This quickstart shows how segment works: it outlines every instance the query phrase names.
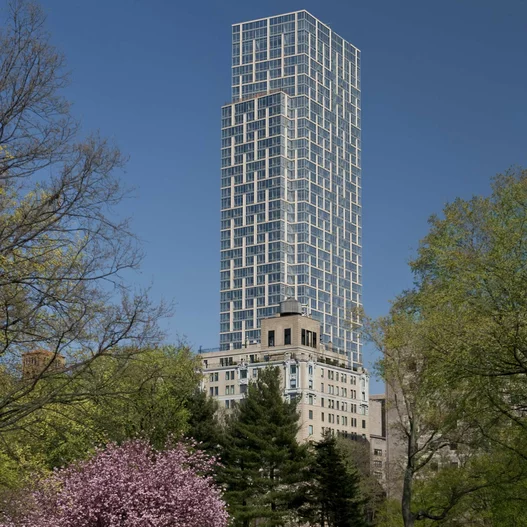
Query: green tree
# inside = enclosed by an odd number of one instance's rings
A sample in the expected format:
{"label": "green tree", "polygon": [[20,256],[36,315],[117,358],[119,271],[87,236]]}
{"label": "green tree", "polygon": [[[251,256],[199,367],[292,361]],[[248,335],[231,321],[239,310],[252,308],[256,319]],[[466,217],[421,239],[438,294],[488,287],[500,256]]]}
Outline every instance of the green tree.
{"label": "green tree", "polygon": [[220,454],[222,447],[225,443],[225,434],[224,425],[218,418],[218,402],[199,388],[196,388],[192,394],[188,397],[186,406],[188,413],[188,424],[186,434],[199,442],[199,447],[211,454]]}
{"label": "green tree", "polygon": [[[85,400],[76,400],[69,404],[49,404],[32,412],[25,418],[18,421],[17,429],[6,432],[0,436],[0,488],[10,489],[30,473],[47,471],[86,458],[93,453],[96,447],[101,447],[110,441],[120,443],[130,439],[143,438],[162,449],[170,437],[179,438],[186,433],[189,414],[186,403],[192,397],[199,381],[196,358],[186,346],[166,346],[135,354],[128,353],[107,355],[84,370],[70,387],[77,396],[83,392]],[[44,378],[39,389],[55,378]]]}
{"label": "green tree", "polygon": [[200,380],[199,363],[196,357],[186,345],[164,346],[131,355],[125,351],[122,355],[106,356],[84,372],[82,379],[90,393],[88,397],[96,402],[95,414],[93,418],[95,427],[103,433],[108,440],[119,442],[132,438],[140,437],[147,440],[156,448],[162,448],[170,436],[180,437],[186,431],[189,414],[187,406]]}
{"label": "green tree", "polygon": [[363,504],[360,494],[360,477],[357,470],[347,465],[345,458],[337,445],[337,440],[331,434],[326,434],[323,439],[314,446],[315,456],[312,470],[314,485],[311,496],[312,501],[311,508],[315,519],[321,527],[362,527],[366,525]]}
{"label": "green tree", "polygon": [[[429,340],[435,351],[442,353],[452,366],[475,386],[486,405],[495,410],[490,417],[487,411],[480,416],[486,419],[482,431],[491,440],[499,441],[522,457],[527,458],[526,442],[527,422],[527,385],[525,378],[527,371],[527,245],[527,170],[513,169],[493,179],[491,196],[485,197],[477,196],[469,200],[458,199],[444,208],[443,217],[432,217],[430,232],[420,244],[418,256],[411,264],[416,279],[419,304],[438,320]],[[508,427],[508,439],[501,434],[503,424]]]}
{"label": "green tree", "polygon": [[371,524],[377,524],[377,513],[386,506],[386,492],[379,482],[378,478],[372,474],[371,457],[371,449],[369,441],[360,439],[354,440],[346,437],[338,436],[336,439],[336,445],[338,450],[347,469],[356,472],[359,476],[359,487],[360,501],[363,501],[365,515],[367,522]]}
{"label": "green tree", "polygon": [[[493,179],[491,196],[455,201],[445,206],[442,217],[432,216],[430,232],[420,244],[417,258],[410,264],[415,276],[415,289],[402,294],[394,303],[390,314],[365,329],[375,338],[383,354],[380,370],[391,391],[391,405],[403,450],[402,496],[402,513],[406,527],[418,521],[436,521],[446,525],[462,525],[474,522],[493,525],[490,514],[497,520],[520,493],[525,483],[527,455],[527,385],[525,381],[527,370],[527,251],[527,171],[514,169]],[[457,452],[449,454],[448,443],[457,445]]]}
{"label": "green tree", "polygon": [[[141,262],[142,253],[126,219],[120,218],[115,209],[126,194],[118,177],[125,160],[119,149],[97,135],[82,134],[63,95],[68,80],[62,55],[51,45],[42,10],[35,4],[25,0],[12,0],[0,32],[0,361],[12,378],[19,380],[21,356],[24,352],[43,349],[53,353],[53,361],[60,355],[65,356],[69,375],[61,375],[48,366],[27,382],[10,382],[9,389],[0,389],[0,434],[17,428],[17,422],[47,404],[69,404],[76,396],[70,388],[85,367],[120,345],[134,351],[158,342],[161,336],[156,320],[167,312],[163,306],[152,306],[145,291],[135,291],[123,277],[128,269],[136,269]],[[37,390],[43,377],[55,377],[55,381]]]}
{"label": "green tree", "polygon": [[230,420],[227,431],[226,446],[222,460],[224,467],[220,477],[226,488],[225,496],[234,525],[246,527],[250,525],[273,526],[285,525],[297,518],[296,508],[303,493],[303,481],[308,460],[307,447],[298,444],[296,438],[299,427],[295,401],[284,401],[279,370],[275,368],[268,368],[260,371],[259,379],[249,385],[247,396],[240,402],[234,415]]}

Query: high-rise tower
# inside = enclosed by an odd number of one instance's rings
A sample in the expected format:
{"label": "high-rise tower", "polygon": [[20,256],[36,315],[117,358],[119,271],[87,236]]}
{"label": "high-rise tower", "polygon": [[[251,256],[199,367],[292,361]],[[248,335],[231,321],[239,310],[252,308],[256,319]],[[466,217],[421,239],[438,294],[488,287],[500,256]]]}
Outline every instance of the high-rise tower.
{"label": "high-rise tower", "polygon": [[361,304],[361,296],[360,51],[306,11],[298,12],[232,25],[232,102],[222,107],[221,265],[220,345],[222,349],[237,348],[260,337],[259,320],[277,313],[281,301],[290,296],[298,299],[321,325],[322,339],[358,365],[362,362],[359,338],[350,323],[352,310]]}

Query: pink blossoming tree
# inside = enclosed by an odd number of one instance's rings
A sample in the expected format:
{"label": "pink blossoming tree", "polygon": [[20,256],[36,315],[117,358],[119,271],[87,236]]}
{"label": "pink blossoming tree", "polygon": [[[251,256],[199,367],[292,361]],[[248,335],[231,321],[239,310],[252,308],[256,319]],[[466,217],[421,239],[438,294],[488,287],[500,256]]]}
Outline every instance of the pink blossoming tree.
{"label": "pink blossoming tree", "polygon": [[110,445],[90,459],[59,470],[38,485],[38,489],[32,492],[25,506],[29,508],[18,518],[10,520],[1,527],[227,527],[228,517],[220,491],[211,476],[216,461],[202,452],[190,450],[181,443],[162,452],[155,452],[148,443],[139,440],[126,443],[122,446]]}

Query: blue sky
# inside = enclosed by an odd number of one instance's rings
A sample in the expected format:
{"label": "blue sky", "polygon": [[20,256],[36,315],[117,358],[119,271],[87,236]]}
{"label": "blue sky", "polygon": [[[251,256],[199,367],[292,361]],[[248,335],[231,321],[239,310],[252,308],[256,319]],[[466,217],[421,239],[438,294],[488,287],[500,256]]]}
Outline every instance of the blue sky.
{"label": "blue sky", "polygon": [[163,0],[43,0],[54,43],[65,52],[73,79],[68,95],[86,130],[97,129],[114,140],[131,157],[123,177],[135,190],[136,198],[123,205],[123,212],[132,216],[134,228],[144,242],[146,258],[136,283],[152,286],[152,296],[176,301],[175,315],[167,324],[170,341],[183,334],[195,346],[213,347],[218,344],[219,301],[220,107],[230,98],[230,24],[305,8],[362,51],[364,305],[373,317],[386,313],[391,298],[413,282],[406,265],[427,229],[427,218],[455,197],[489,192],[489,177],[515,164],[527,165],[527,3],[519,0],[444,0],[440,2],[379,0],[271,1],[180,2]]}

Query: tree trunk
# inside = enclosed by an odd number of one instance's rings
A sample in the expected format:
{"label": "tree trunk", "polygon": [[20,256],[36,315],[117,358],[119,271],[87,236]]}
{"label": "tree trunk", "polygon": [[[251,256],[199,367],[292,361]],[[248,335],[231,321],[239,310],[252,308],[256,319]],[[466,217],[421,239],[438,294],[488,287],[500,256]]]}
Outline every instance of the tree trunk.
{"label": "tree trunk", "polygon": [[413,480],[415,472],[415,456],[417,449],[417,442],[415,430],[415,423],[410,419],[409,428],[410,434],[408,438],[407,449],[407,461],[404,473],[402,497],[402,512],[403,522],[405,527],[414,527],[415,517],[411,510],[412,499],[413,495]]}

